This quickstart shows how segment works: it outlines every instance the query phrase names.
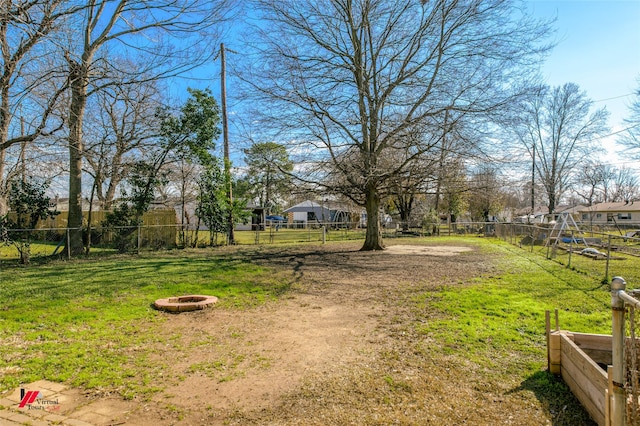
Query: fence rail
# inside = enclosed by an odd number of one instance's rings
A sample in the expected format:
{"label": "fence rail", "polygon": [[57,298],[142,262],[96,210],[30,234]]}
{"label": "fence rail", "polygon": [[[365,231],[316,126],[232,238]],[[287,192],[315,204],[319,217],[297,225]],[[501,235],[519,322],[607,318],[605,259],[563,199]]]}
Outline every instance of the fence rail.
{"label": "fence rail", "polygon": [[637,298],[640,290],[626,291],[626,281],[621,277],[614,277],[611,282],[612,335],[578,333],[559,329],[558,308],[555,312],[555,331],[551,327],[551,312],[546,311],[546,321],[547,352],[549,371],[560,376],[593,419],[601,426],[640,426],[640,342],[637,336],[637,331],[640,324],[636,309],[640,308],[640,302]]}
{"label": "fence rail", "polygon": [[[413,224],[394,223],[381,228],[382,238],[442,236],[494,236],[530,251],[547,257],[572,268],[599,275],[608,281],[611,261],[615,263],[620,256],[634,259],[640,256],[640,238],[601,232],[568,232],[555,244],[548,243],[551,230],[550,226],[513,223],[476,222],[459,222],[450,224],[431,224],[427,226],[417,226]],[[131,252],[173,248],[214,246],[227,244],[226,235],[190,225],[166,224],[154,221],[135,227],[92,227],[90,233],[84,228],[83,237],[86,245],[90,245],[92,251],[113,250]],[[359,222],[324,223],[320,222],[292,223],[267,221],[261,224],[245,225],[246,230],[236,230],[234,243],[244,245],[356,240],[364,240],[366,231]],[[59,245],[64,244],[67,227],[47,227],[33,230],[10,230],[13,240],[29,240],[32,244],[32,255],[37,256],[49,256]],[[0,248],[0,260],[15,257],[10,247]],[[587,247],[600,253],[581,253]],[[630,279],[640,278],[630,275]]]}
{"label": "fence rail", "polygon": [[502,240],[522,248],[532,253],[540,255],[564,265],[568,268],[579,270],[595,277],[599,277],[603,283],[609,281],[611,271],[624,267],[624,271],[616,274],[627,274],[630,279],[640,281],[640,271],[636,268],[631,268],[631,264],[637,264],[640,253],[640,238],[626,236],[623,230],[611,228],[608,232],[602,231],[569,230],[559,233],[550,225],[536,225],[505,223],[497,223],[495,227],[495,235]]}
{"label": "fence rail", "polygon": [[[223,245],[227,243],[225,233],[212,233],[207,229],[189,225],[144,223],[133,227],[111,227],[93,226],[90,230],[83,228],[83,242],[92,252],[101,251],[137,252],[173,248],[200,247]],[[246,225],[246,230],[236,230],[234,243],[242,245],[273,244],[311,242],[364,240],[366,231],[358,222],[341,222],[283,223],[267,222],[262,224]],[[0,246],[0,260],[18,258],[16,248],[9,242],[29,244],[32,257],[65,254],[63,250],[69,229],[64,227],[42,227],[35,229],[15,229],[7,231],[4,247]],[[477,223],[460,223],[449,226],[439,225],[420,227],[400,223],[380,228],[383,238],[410,237],[420,237],[438,235],[493,235],[493,224]]]}
{"label": "fence rail", "polygon": [[[640,425],[640,389],[638,365],[638,350],[640,346],[636,337],[636,329],[638,325],[636,317],[635,310],[640,307],[640,301],[625,291],[627,284],[623,277],[615,277],[611,282],[611,300],[613,340],[611,383],[611,425]],[[629,334],[626,333],[626,324],[629,324]]]}
{"label": "fence rail", "polygon": [[[637,293],[630,294],[626,292],[626,281],[621,277],[614,277],[611,282],[612,328],[612,366],[610,374],[611,416],[611,425],[640,425],[640,377],[638,357],[640,346],[636,336],[636,330],[639,325],[635,310],[640,308],[640,301],[634,297]],[[627,323],[629,327],[627,333]]]}

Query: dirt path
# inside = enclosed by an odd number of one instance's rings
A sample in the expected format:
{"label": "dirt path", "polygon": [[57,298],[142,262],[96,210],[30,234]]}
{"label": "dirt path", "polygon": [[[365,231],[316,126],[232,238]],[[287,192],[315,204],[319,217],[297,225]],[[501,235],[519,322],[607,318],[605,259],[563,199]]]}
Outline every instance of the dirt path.
{"label": "dirt path", "polygon": [[170,316],[160,332],[170,343],[156,349],[153,361],[163,365],[156,379],[166,387],[149,401],[121,401],[116,398],[100,398],[89,403],[94,410],[103,405],[113,424],[140,425],[368,425],[397,424],[432,425],[485,424],[547,424],[548,414],[532,394],[518,389],[519,383],[490,383],[476,365],[450,365],[460,358],[434,357],[427,348],[435,343],[415,333],[415,323],[429,320],[430,310],[417,311],[411,299],[492,270],[492,260],[472,247],[450,246],[392,246],[383,252],[359,253],[357,244],[346,243],[321,246],[248,248],[231,248],[228,256],[243,256],[273,269],[275,275],[292,283],[291,290],[277,301],[246,310],[213,309]]}

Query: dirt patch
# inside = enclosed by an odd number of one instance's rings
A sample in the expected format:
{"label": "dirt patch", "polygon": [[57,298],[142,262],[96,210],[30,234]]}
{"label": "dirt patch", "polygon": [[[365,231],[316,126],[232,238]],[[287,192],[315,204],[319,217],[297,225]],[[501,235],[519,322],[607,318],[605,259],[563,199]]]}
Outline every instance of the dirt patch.
{"label": "dirt patch", "polygon": [[440,256],[453,256],[462,253],[472,251],[471,247],[457,246],[430,246],[408,245],[393,245],[388,247],[386,251],[388,254],[403,255],[417,255]]}
{"label": "dirt patch", "polygon": [[[345,243],[320,246],[232,248],[221,251],[225,256],[242,258],[272,268],[274,275],[291,282],[291,290],[277,301],[249,309],[213,309],[168,316],[160,332],[163,346],[157,347],[152,362],[164,366],[156,379],[165,387],[149,401],[133,401],[126,413],[112,413],[112,421],[129,425],[168,424],[209,425],[327,425],[431,424],[436,425],[481,424],[547,424],[550,415],[533,394],[522,389],[520,383],[493,383],[488,373],[463,357],[429,351],[439,343],[416,333],[416,324],[428,321],[435,313],[427,308],[417,309],[414,299],[494,269],[492,259],[471,246],[425,246],[393,245],[381,252],[359,252],[359,244]],[[113,401],[97,399],[87,405],[97,410]]]}
{"label": "dirt patch", "polygon": [[239,408],[254,410],[267,408],[274,404],[281,395],[299,387],[306,371],[320,371],[327,367],[349,362],[358,356],[355,350],[375,328],[375,321],[369,317],[372,308],[361,309],[331,302],[315,296],[298,294],[273,306],[262,307],[251,311],[233,312],[210,310],[196,316],[181,315],[177,318],[172,318],[166,326],[166,332],[180,334],[185,348],[194,348],[186,359],[175,359],[174,366],[176,372],[184,374],[186,378],[155,400],[181,406],[188,400],[188,404],[200,404],[212,413]]}

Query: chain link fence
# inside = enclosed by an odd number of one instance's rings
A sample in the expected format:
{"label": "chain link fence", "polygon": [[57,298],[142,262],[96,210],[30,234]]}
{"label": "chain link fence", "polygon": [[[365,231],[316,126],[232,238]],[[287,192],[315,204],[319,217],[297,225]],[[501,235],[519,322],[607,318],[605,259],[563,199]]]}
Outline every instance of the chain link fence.
{"label": "chain link fence", "polygon": [[[224,233],[212,233],[208,229],[185,225],[153,225],[144,224],[134,227],[104,227],[98,226],[83,230],[83,241],[86,251],[91,253],[108,252],[133,253],[168,249],[217,246],[226,245],[228,236]],[[238,229],[234,231],[234,245],[286,244],[338,241],[365,240],[366,228],[359,222],[304,223],[268,222],[262,224],[245,226],[250,229]],[[0,251],[0,260],[19,259],[19,251],[28,246],[31,258],[45,257],[55,255],[68,256],[66,244],[69,229],[61,227],[9,230]],[[440,224],[421,227],[410,224],[396,223],[381,227],[381,234],[384,239],[404,237],[451,236],[483,235],[490,236],[495,235],[495,224],[466,222],[449,225]]]}
{"label": "chain link fence", "polygon": [[[627,404],[626,405],[626,419],[628,425],[640,425],[640,367],[639,363],[640,349],[640,345],[638,333],[640,329],[640,314],[635,312],[636,308],[633,306],[627,306],[627,312],[628,336],[625,340],[624,360],[625,364],[625,382],[624,387]],[[636,293],[635,298],[639,297]]]}
{"label": "chain link fence", "polygon": [[536,225],[507,223],[496,223],[495,228],[495,234],[498,238],[529,251],[553,260],[570,268],[581,271],[593,276],[601,277],[603,281],[607,281],[612,274],[629,276],[635,282],[640,281],[640,269],[636,266],[640,264],[640,233],[636,236],[635,231],[613,228],[609,229],[603,228],[588,230],[582,230],[581,228],[560,230],[552,224],[540,224]]}
{"label": "chain link fence", "polygon": [[[529,251],[554,260],[571,268],[582,270],[605,278],[615,271],[615,267],[626,260],[637,261],[640,256],[640,235],[634,236],[627,232],[622,233],[567,231],[555,235],[552,226],[511,223],[477,222],[460,222],[451,224],[431,224],[421,227],[398,223],[380,227],[383,239],[406,237],[471,236],[496,237]],[[133,253],[169,249],[227,245],[227,235],[223,233],[213,233],[206,229],[177,224],[179,225],[142,225],[135,227],[95,227],[83,230],[84,245],[91,253],[102,252]],[[357,222],[325,223],[267,223],[247,226],[248,229],[234,231],[234,243],[241,245],[286,244],[338,241],[365,240],[366,228]],[[42,228],[33,230],[11,230],[0,251],[0,261],[19,258],[17,246],[28,244],[32,257],[58,255],[65,256],[67,228]],[[640,281],[640,268],[635,268],[637,273],[623,272],[631,278]]]}

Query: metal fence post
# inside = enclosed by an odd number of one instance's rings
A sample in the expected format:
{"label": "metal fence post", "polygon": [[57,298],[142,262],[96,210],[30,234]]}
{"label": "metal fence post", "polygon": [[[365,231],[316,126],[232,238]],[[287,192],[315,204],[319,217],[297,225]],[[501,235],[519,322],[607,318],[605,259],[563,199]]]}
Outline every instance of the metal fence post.
{"label": "metal fence post", "polygon": [[547,248],[546,257],[547,259],[551,259],[553,255],[553,253],[552,252],[550,256],[551,242],[551,238],[550,236],[546,244]]}
{"label": "metal fence post", "polygon": [[568,263],[567,268],[570,268],[571,266],[571,259],[573,248],[574,235],[574,231],[571,231],[571,238],[569,246],[568,259]]}
{"label": "metal fence post", "polygon": [[614,277],[611,282],[612,327],[612,337],[613,391],[611,409],[611,416],[612,424],[618,426],[624,426],[626,423],[626,400],[624,388],[625,376],[624,366],[625,318],[625,302],[620,296],[620,291],[624,291],[626,287],[626,281],[621,277]]}
{"label": "metal fence post", "polygon": [[608,235],[607,252],[606,263],[605,278],[604,276],[605,283],[608,279],[609,271],[610,258],[611,250],[611,235]]}
{"label": "metal fence post", "polygon": [[531,230],[531,237],[530,252],[533,253],[534,246],[534,242],[536,237],[535,233],[535,229],[532,225]]}

